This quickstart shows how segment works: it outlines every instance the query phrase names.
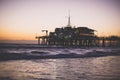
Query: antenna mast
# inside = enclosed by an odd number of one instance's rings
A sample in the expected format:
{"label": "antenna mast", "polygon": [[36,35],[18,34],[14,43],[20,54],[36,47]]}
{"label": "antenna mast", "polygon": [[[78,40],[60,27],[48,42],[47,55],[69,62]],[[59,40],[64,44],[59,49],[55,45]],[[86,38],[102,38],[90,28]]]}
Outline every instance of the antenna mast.
{"label": "antenna mast", "polygon": [[68,16],[69,14],[68,19],[68,25],[66,26],[71,27],[70,22],[70,10],[67,12],[69,13]]}

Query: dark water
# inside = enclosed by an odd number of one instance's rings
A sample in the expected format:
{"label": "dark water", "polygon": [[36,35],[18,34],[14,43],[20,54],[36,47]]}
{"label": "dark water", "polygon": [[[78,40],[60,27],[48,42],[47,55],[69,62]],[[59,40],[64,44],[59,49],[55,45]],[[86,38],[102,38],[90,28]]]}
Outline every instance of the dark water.
{"label": "dark water", "polygon": [[3,80],[119,80],[120,78],[120,66],[119,68],[120,62],[120,56],[108,56],[108,57],[90,58],[85,58],[61,59],[55,59],[31,60],[20,60],[16,61],[14,60],[12,61],[0,62],[0,79]]}
{"label": "dark water", "polygon": [[[5,60],[0,61],[0,80],[120,80],[120,56],[118,55],[109,55],[105,56],[101,56],[97,57],[93,56],[94,57],[75,58],[56,58],[46,59],[31,59],[33,58],[27,59],[23,59]],[[99,48],[101,47],[95,48],[57,48],[54,46],[51,47],[53,48],[43,46],[31,45],[0,45],[0,54],[14,54],[25,54],[35,56],[43,56],[43,55],[47,56],[51,55],[68,54],[73,53],[78,55],[85,55],[88,53],[94,53],[98,55],[102,53],[102,54],[105,53],[116,54],[113,52],[115,52],[119,53],[120,48]],[[2,56],[6,56],[5,55],[1,55],[0,58],[2,58]],[[6,55],[8,58],[9,56]]]}

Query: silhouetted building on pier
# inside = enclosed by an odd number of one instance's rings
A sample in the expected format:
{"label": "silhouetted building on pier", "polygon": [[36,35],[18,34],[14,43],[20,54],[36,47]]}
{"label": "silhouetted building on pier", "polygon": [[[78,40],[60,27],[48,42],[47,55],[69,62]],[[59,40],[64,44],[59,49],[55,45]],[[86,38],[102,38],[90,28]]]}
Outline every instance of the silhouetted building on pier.
{"label": "silhouetted building on pier", "polygon": [[54,45],[67,45],[71,46],[75,45],[76,46],[77,45],[82,46],[86,46],[95,45],[96,44],[95,39],[97,38],[94,33],[95,30],[87,28],[88,27],[78,27],[76,28],[68,27],[69,26],[62,28],[57,28],[56,27],[55,32],[50,32],[48,43],[49,41],[49,44]]}
{"label": "silhouetted building on pier", "polygon": [[108,40],[109,40],[110,44],[112,42],[110,41],[116,38],[111,38],[97,37],[95,34],[95,32],[96,30],[91,29],[87,27],[72,27],[70,24],[70,15],[68,18],[68,22],[67,26],[60,28],[56,28],[54,32],[50,32],[48,36],[48,32],[47,30],[43,30],[46,31],[46,36],[39,36],[35,37],[38,39],[38,44],[54,45],[70,46],[99,46],[101,41],[102,41],[102,46],[105,46],[105,41]]}

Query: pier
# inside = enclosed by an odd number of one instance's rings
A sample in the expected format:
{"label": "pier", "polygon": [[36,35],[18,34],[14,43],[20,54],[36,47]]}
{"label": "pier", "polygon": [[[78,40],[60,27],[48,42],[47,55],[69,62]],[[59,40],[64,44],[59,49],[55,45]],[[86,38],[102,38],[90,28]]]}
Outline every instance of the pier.
{"label": "pier", "polygon": [[51,39],[49,38],[51,37],[46,36],[42,36],[40,37],[36,37],[37,40],[38,38],[38,45],[56,45],[60,46],[58,45],[65,46],[74,46],[85,47],[83,46],[90,47],[94,47],[92,46],[97,47],[112,47],[116,46],[120,47],[120,38],[113,39],[111,35],[111,37],[101,37],[87,38],[72,39],[70,40],[63,40],[53,39],[55,38]]}
{"label": "pier", "polygon": [[46,35],[44,36],[37,36],[34,38],[38,39],[38,45],[54,45],[69,46],[80,46],[78,47],[85,46],[100,46],[104,47],[109,46],[120,46],[120,37],[114,36],[109,36],[97,37],[99,36],[95,35],[95,32],[97,32],[96,30],[88,28],[88,27],[81,26],[79,27],[71,26],[70,21],[70,14],[68,18],[68,22],[67,26],[60,28],[56,28],[54,32],[50,32],[48,36],[48,30],[42,30],[42,32],[46,32]]}

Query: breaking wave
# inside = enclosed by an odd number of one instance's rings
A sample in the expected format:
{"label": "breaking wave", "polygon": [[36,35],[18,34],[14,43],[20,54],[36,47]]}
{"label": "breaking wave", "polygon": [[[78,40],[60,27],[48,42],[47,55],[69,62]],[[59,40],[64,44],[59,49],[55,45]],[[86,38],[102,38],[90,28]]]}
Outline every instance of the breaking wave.
{"label": "breaking wave", "polygon": [[120,54],[120,48],[118,47],[115,48],[111,47],[101,48],[103,47],[86,47],[88,48],[84,47],[79,48],[77,47],[64,47],[58,46],[60,47],[52,46],[47,46],[41,45],[43,46],[37,45],[30,45],[16,44],[12,45],[14,44],[8,44],[4,45],[0,45],[0,61],[7,60],[19,60],[23,59],[27,60],[32,59],[50,59],[65,58],[78,58],[93,57],[111,56],[119,56]]}

